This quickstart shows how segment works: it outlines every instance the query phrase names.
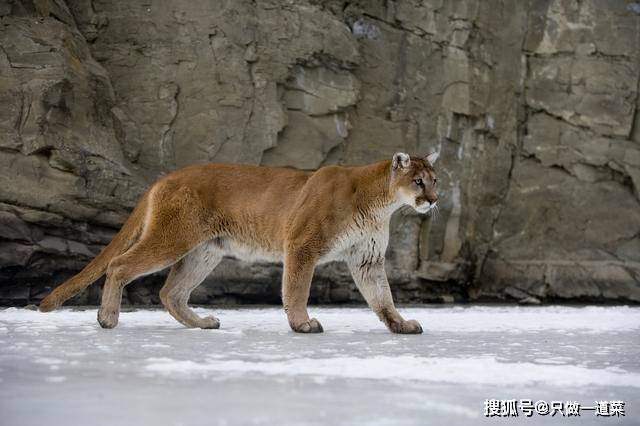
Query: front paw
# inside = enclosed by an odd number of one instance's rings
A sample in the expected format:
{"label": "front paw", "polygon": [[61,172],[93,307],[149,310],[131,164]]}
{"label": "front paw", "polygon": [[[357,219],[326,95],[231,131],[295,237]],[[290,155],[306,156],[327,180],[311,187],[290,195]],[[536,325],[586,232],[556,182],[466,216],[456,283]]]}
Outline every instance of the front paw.
{"label": "front paw", "polygon": [[409,320],[397,323],[392,323],[389,328],[393,333],[402,334],[422,334],[423,330],[419,322],[415,320]]}
{"label": "front paw", "polygon": [[292,326],[293,331],[299,333],[323,333],[323,328],[319,322],[314,318],[311,319],[296,326]]}

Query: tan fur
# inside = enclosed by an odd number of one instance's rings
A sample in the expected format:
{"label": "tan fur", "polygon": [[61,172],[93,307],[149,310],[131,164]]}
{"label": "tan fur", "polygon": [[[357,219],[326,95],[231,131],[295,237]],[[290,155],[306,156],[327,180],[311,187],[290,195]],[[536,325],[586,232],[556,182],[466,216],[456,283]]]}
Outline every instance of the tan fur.
{"label": "tan fur", "polygon": [[107,274],[97,321],[106,329],[117,325],[123,288],[136,278],[172,266],[167,281],[160,294],[163,304],[178,321],[189,327],[218,328],[220,323],[215,317],[200,318],[188,306],[189,295],[217,265],[223,256],[233,256],[246,260],[282,260],[284,265],[282,294],[284,307],[291,327],[296,332],[322,332],[322,327],[317,320],[309,318],[306,307],[314,268],[317,264],[335,260],[345,260],[357,285],[368,304],[391,331],[399,333],[419,333],[423,330],[416,321],[405,321],[395,309],[384,269],[384,257],[388,241],[389,218],[395,209],[407,204],[424,213],[436,202],[435,177],[430,161],[398,152],[393,159],[361,167],[345,167],[329,166],[312,173],[290,169],[243,165],[211,164],[186,167],[160,179],[149,189],[113,241],[78,274],[57,288],[41,302],[40,310],[45,312],[54,309],[98,279],[103,273]]}

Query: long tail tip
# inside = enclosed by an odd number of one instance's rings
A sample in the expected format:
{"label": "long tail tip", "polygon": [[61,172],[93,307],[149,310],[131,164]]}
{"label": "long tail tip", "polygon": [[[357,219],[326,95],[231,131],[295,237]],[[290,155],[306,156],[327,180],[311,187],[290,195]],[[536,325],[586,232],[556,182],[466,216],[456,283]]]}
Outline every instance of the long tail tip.
{"label": "long tail tip", "polygon": [[37,309],[41,312],[49,312],[54,310],[59,306],[54,301],[48,300],[46,297],[40,304]]}

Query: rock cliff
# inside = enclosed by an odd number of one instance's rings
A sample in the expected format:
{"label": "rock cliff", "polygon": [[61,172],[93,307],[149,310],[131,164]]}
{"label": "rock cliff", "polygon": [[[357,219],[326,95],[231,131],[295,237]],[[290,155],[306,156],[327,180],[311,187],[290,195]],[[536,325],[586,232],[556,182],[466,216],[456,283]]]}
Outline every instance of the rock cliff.
{"label": "rock cliff", "polygon": [[[162,174],[188,164],[211,161],[236,162],[315,169],[328,164],[359,165],[388,157],[398,150],[421,154],[439,150],[440,214],[432,218],[404,212],[394,215],[387,267],[397,300],[404,302],[500,299],[515,300],[579,300],[640,302],[640,48],[640,3],[620,0],[458,1],[364,1],[312,0],[216,1],[4,0],[0,8],[0,304],[30,304],[77,271],[110,240],[146,187]],[[227,259],[192,296],[192,303],[279,302],[279,265],[249,265]],[[317,270],[311,301],[325,303],[361,300],[344,267],[333,263]],[[128,287],[126,297],[131,303],[155,303],[162,276],[150,276]],[[78,303],[96,303],[101,288],[95,286],[74,300]]]}

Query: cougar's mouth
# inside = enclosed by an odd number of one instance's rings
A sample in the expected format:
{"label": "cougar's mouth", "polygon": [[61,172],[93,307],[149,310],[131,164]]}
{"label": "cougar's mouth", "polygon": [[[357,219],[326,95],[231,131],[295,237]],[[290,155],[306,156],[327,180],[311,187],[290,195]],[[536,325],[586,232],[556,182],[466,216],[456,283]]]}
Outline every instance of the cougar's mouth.
{"label": "cougar's mouth", "polygon": [[416,211],[423,214],[429,212],[434,206],[435,208],[436,203],[432,203],[426,202],[416,207]]}

